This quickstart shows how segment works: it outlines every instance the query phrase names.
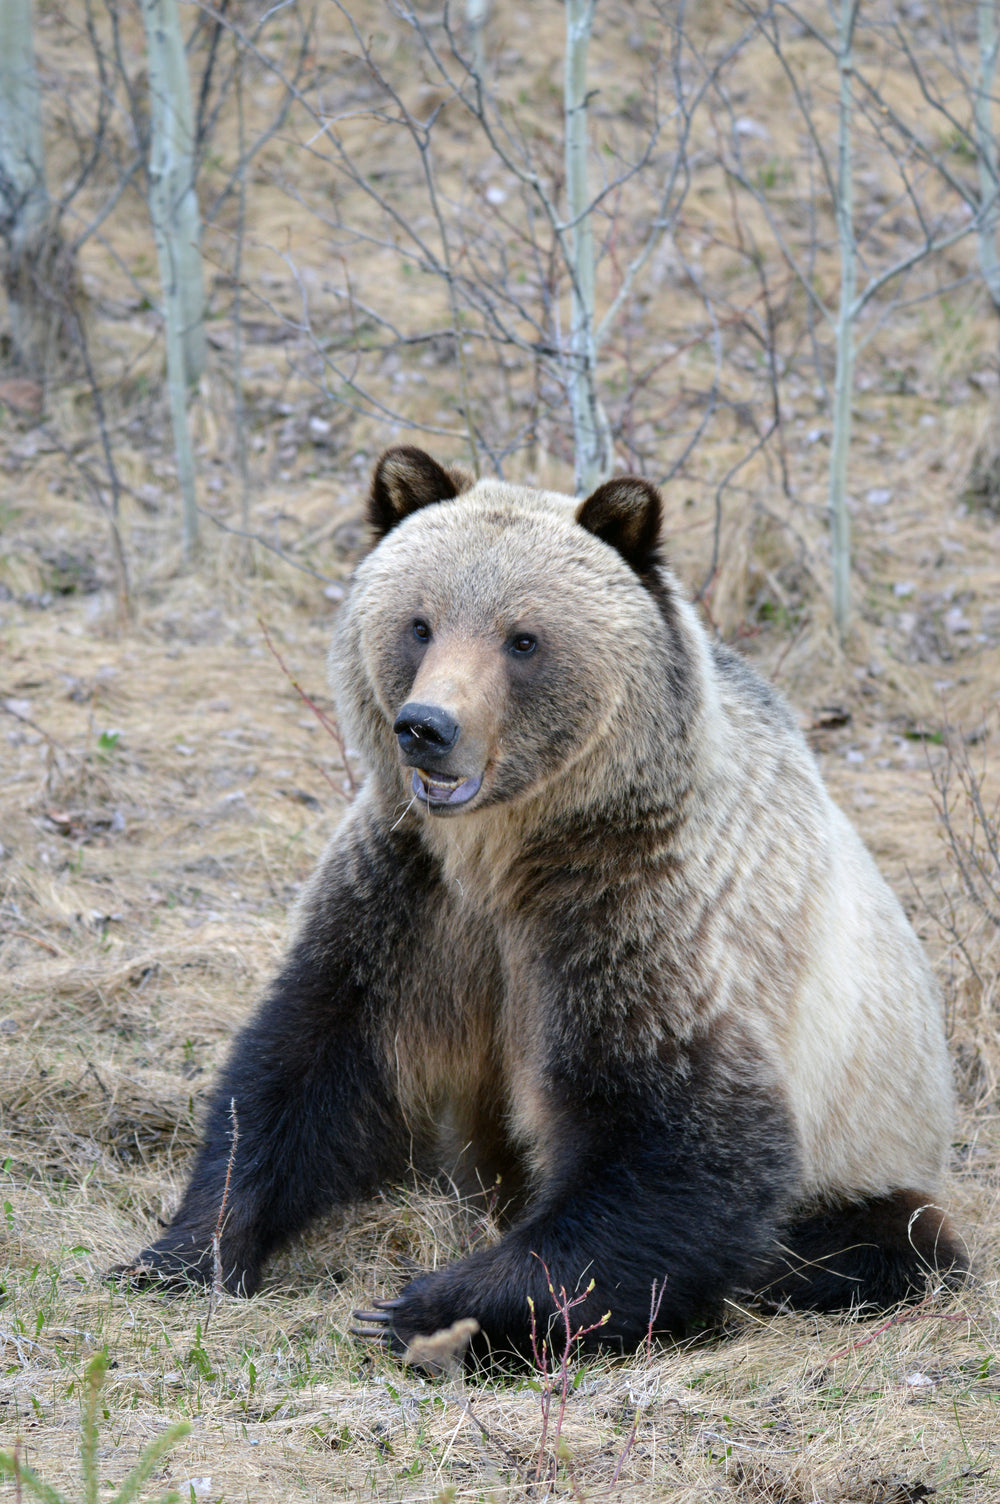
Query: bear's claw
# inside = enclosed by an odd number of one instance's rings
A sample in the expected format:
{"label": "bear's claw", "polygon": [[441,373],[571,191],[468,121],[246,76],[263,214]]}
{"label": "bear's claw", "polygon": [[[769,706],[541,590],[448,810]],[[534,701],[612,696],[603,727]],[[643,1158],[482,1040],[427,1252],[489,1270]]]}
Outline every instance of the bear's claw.
{"label": "bear's claw", "polygon": [[348,1334],[354,1338],[364,1340],[385,1348],[389,1346],[387,1329],[371,1329],[355,1325],[351,1325],[348,1329]]}
{"label": "bear's claw", "polygon": [[351,1326],[349,1330],[352,1336],[387,1344],[389,1339],[393,1311],[404,1305],[402,1298],[387,1300],[377,1300],[373,1301],[374,1311],[356,1310],[351,1314],[359,1325]]}

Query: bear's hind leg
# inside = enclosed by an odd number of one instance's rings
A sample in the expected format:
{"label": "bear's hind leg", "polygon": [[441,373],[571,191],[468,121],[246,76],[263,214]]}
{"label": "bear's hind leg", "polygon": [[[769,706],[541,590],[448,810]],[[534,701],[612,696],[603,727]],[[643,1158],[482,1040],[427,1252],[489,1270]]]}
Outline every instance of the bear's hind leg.
{"label": "bear's hind leg", "polygon": [[758,1292],[767,1302],[820,1311],[835,1311],[855,1306],[885,1309],[925,1294],[928,1277],[957,1280],[970,1269],[967,1253],[942,1210],[923,1194],[908,1190],[898,1190],[844,1206],[825,1208],[788,1226],[779,1240],[779,1249]]}

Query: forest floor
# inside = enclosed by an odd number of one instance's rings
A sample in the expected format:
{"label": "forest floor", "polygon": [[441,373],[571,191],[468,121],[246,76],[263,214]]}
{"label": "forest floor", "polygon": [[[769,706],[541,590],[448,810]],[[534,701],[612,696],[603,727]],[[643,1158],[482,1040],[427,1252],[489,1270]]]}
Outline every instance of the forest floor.
{"label": "forest floor", "polygon": [[[199,1110],[230,1040],[282,953],[290,907],[350,796],[351,770],[307,702],[332,713],[323,666],[335,612],[356,553],[367,472],[394,426],[344,428],[302,384],[270,324],[248,350],[254,477],[246,521],[267,549],[223,530],[242,523],[220,337],[196,409],[202,542],[191,564],[181,554],[160,353],[134,356],[156,320],[115,286],[115,267],[92,246],[82,274],[101,355],[133,363],[109,416],[124,486],[120,526],[131,576],[125,609],[105,520],[93,504],[65,435],[95,436],[82,381],[51,390],[39,415],[5,401],[0,424],[0,1192],[0,1443],[70,1498],[78,1494],[80,1419],[88,1359],[107,1350],[98,1457],[102,1491],[117,1486],[144,1446],[177,1419],[192,1431],[159,1466],[148,1496],[174,1486],[183,1500],[502,1500],[548,1496],[789,1504],[904,1504],[926,1498],[984,1504],[1000,1495],[1000,981],[1000,934],[963,888],[940,803],[950,775],[952,836],[962,851],[972,807],[955,778],[971,768],[996,827],[1000,782],[1000,519],[963,499],[970,463],[997,401],[996,339],[981,292],[969,284],[934,324],[909,323],[871,350],[857,394],[852,472],[855,621],[842,647],[831,630],[825,555],[823,404],[804,387],[786,419],[792,495],[763,467],[726,514],[710,622],[790,698],[834,795],[857,825],[926,943],[943,988],[960,1101],[948,1201],[977,1271],[966,1288],[883,1318],[816,1318],[734,1308],[725,1328],[683,1348],[656,1343],[632,1359],[572,1361],[566,1387],[535,1372],[500,1380],[421,1379],[348,1335],[351,1310],[491,1235],[478,1216],[435,1187],[401,1187],[300,1239],[270,1265],[263,1292],[248,1302],[130,1292],[104,1283],[102,1273],[144,1245],[175,1206],[197,1141]],[[703,579],[713,548],[712,488],[682,472],[665,487],[667,549],[691,586]],[[269,180],[258,185],[259,245],[284,214],[303,248],[310,235]],[[571,485],[565,457],[554,449],[520,472],[544,484]],[[148,228],[135,221],[115,230],[119,257],[153,256]],[[560,47],[557,15],[530,38],[551,69]],[[45,57],[54,74],[76,55],[55,36]],[[729,465],[731,434],[703,464]],[[461,458],[445,441],[426,441],[443,459]]]}

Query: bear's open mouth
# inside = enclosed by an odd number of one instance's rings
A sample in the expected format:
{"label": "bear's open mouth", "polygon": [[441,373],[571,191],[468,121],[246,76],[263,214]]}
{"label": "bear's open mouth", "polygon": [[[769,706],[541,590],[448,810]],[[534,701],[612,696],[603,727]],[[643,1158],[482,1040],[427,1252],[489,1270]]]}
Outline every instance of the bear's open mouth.
{"label": "bear's open mouth", "polygon": [[482,783],[482,774],[465,778],[456,778],[441,774],[432,774],[418,768],[413,771],[412,786],[414,794],[429,806],[453,806],[466,803],[478,793]]}

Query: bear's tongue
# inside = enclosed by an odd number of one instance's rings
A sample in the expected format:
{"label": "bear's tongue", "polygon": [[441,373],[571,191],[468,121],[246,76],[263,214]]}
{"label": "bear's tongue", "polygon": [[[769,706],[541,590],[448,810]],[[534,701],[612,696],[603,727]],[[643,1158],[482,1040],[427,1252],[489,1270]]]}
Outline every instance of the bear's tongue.
{"label": "bear's tongue", "polygon": [[416,796],[429,804],[462,804],[473,798],[480,788],[482,781],[482,775],[460,780],[429,774],[420,769],[416,769],[413,774],[412,787]]}

